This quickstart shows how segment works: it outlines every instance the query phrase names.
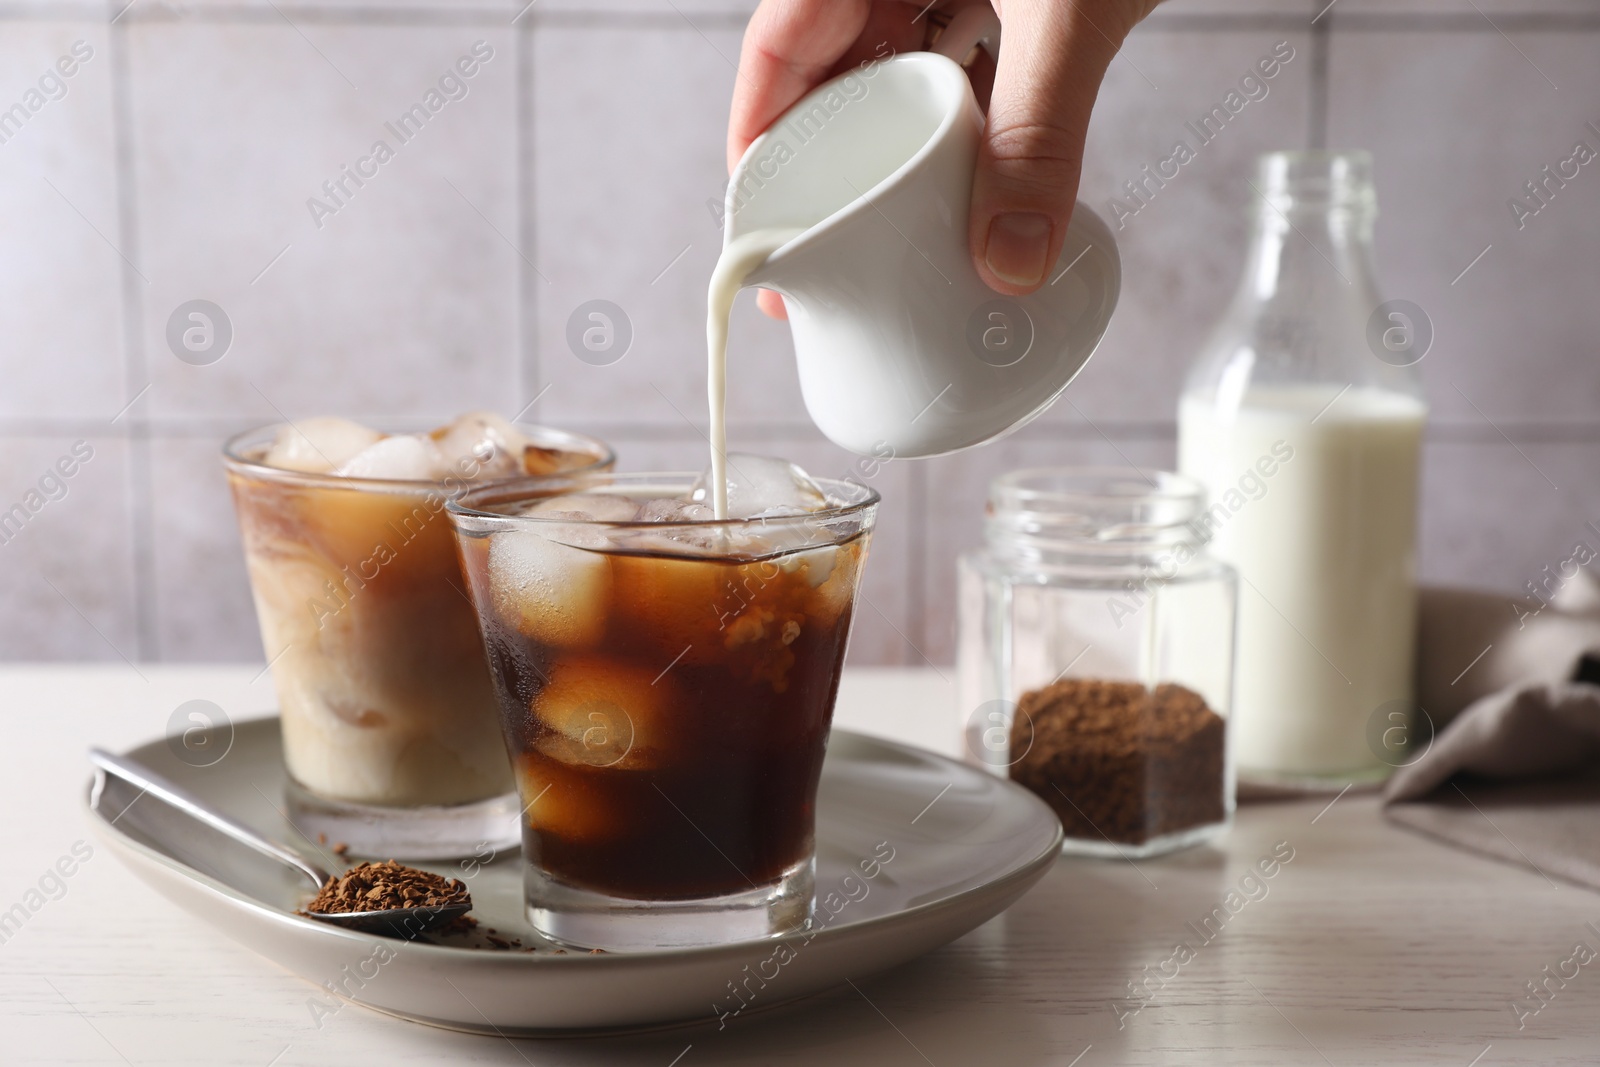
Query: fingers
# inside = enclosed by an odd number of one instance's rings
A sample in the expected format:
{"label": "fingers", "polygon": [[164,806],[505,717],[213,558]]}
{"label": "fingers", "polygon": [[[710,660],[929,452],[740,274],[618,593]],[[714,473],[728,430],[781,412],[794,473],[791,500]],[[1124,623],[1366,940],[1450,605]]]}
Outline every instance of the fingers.
{"label": "fingers", "polygon": [[1004,33],[984,137],[980,148],[970,216],[970,244],[978,272],[992,289],[1010,295],[1022,295],[1040,287],[1059,254],[1078,188],[1083,148],[1093,104],[1108,64],[1145,5],[1114,0],[1004,0]]}
{"label": "fingers", "polygon": [[926,15],[927,0],[874,0],[860,34],[829,73],[829,77],[844,73],[864,62],[884,59],[892,55],[921,50],[930,28]]}
{"label": "fingers", "polygon": [[[750,143],[805,93],[823,81],[861,36],[871,13],[871,0],[763,0],[746,27],[730,116],[727,145],[727,162],[730,172]],[[764,289],[758,293],[757,304],[769,317],[787,319],[782,297]]]}
{"label": "fingers", "polygon": [[758,291],[757,300],[757,307],[770,317],[781,320],[787,320],[786,308],[781,295],[773,291],[763,289]]}
{"label": "fingers", "polygon": [[750,143],[799,98],[820,83],[857,40],[868,22],[870,0],[762,0],[745,31],[730,116],[727,145],[728,165],[731,170]]}

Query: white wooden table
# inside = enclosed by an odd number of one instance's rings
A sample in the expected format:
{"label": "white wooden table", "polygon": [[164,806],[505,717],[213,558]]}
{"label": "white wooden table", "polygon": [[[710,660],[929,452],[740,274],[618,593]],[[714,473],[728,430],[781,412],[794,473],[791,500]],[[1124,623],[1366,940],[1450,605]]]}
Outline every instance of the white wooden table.
{"label": "white wooden table", "polygon": [[[348,1006],[319,1026],[308,1005],[312,987],[194,922],[137,881],[100,848],[58,882],[46,873],[90,838],[82,806],[89,743],[120,748],[165,732],[172,709],[190,699],[209,699],[240,719],[272,706],[271,686],[258,667],[13,667],[0,668],[5,753],[0,849],[0,912],[20,903],[29,914],[0,944],[0,1064],[318,1065],[455,1063],[693,1067],[704,1064],[953,1065],[1254,1064],[1589,1064],[1600,1062],[1600,959],[1578,971],[1521,1029],[1511,1005],[1548,964],[1554,971],[1580,941],[1600,951],[1600,895],[1451,849],[1385,825],[1371,796],[1245,807],[1223,843],[1148,862],[1062,860],[1040,885],[1005,915],[922,960],[830,995],[718,1030],[712,1025],[625,1038],[514,1042],[434,1030]],[[848,675],[837,716],[842,725],[953,752],[956,742],[948,685],[932,671],[863,671]],[[1294,857],[1259,887],[1207,944],[1192,930],[1279,841]],[[1129,999],[1129,984],[1147,979],[1149,1002]],[[1179,941],[1189,943],[1192,959],[1172,956]]]}

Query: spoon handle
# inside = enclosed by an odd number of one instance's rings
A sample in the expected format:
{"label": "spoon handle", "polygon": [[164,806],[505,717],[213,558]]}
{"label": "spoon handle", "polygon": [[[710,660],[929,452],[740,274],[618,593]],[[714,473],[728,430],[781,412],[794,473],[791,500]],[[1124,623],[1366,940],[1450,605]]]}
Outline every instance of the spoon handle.
{"label": "spoon handle", "polygon": [[91,748],[88,753],[90,761],[105,774],[111,775],[141,789],[143,793],[156,797],[175,809],[266,856],[298,870],[320,888],[330,876],[328,872],[282,845],[268,839],[241,823],[209,808],[191,794],[145,766],[99,748]]}

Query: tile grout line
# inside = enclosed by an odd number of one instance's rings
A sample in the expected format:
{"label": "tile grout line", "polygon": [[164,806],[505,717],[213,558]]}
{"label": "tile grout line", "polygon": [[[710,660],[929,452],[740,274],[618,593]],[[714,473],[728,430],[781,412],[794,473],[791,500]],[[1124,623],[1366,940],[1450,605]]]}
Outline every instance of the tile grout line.
{"label": "tile grout line", "polygon": [[[281,2],[276,5],[295,19],[325,25],[425,26],[447,24],[500,25],[522,5],[485,3],[460,7],[441,2],[430,5],[357,7],[314,0],[299,3]],[[1159,9],[1140,25],[1140,32],[1232,32],[1303,29],[1306,16],[1288,11],[1240,12],[1183,12]],[[1325,15],[1347,29],[1493,33],[1474,13],[1422,11],[1342,11],[1336,6]],[[681,14],[624,10],[542,10],[535,6],[517,25],[534,22],[560,28],[617,27],[649,30],[668,28],[685,29]],[[125,16],[131,22],[207,24],[279,23],[281,19],[271,4],[263,1],[218,8],[203,7],[180,11],[158,4],[139,4]],[[91,2],[32,3],[0,0],[0,21],[96,22],[108,16],[105,6]],[[1539,11],[1496,11],[1501,26],[1514,32],[1600,29],[1600,18],[1593,12],[1551,9]],[[742,29],[749,18],[746,11],[708,8],[683,12],[701,25]],[[1307,12],[1313,14],[1330,5],[1320,0]]]}
{"label": "tile grout line", "polygon": [[[220,8],[194,7],[185,10],[145,0],[119,20],[146,25],[282,25],[285,15],[297,23],[331,26],[419,27],[449,25],[504,27],[521,5],[480,5],[461,8],[438,2],[430,6],[393,6],[353,7],[328,3],[242,3]],[[519,26],[535,22],[565,28],[628,27],[649,31],[667,28],[685,30],[684,17],[676,13],[584,10],[540,11],[537,7],[518,22]],[[111,17],[103,4],[87,3],[60,7],[0,2],[0,21],[101,22]],[[750,12],[708,9],[687,11],[687,17],[710,28],[744,28]]]}
{"label": "tile grout line", "polygon": [[[85,417],[40,417],[0,416],[0,438],[91,436],[117,440],[130,438],[128,414],[114,424]],[[225,437],[261,424],[260,414],[141,417],[136,420],[156,440],[187,440],[203,437]],[[1600,421],[1554,423],[1499,422],[1499,429],[1515,443],[1527,445],[1586,445],[1600,441]],[[564,427],[587,433],[639,436],[653,440],[696,439],[690,429],[671,422],[614,420],[581,416],[562,420]],[[1423,440],[1430,445],[1503,445],[1502,436],[1479,421],[1430,423]],[[1116,441],[1171,441],[1176,434],[1174,421],[1121,418],[1096,424]],[[765,439],[788,437],[821,438],[812,422],[734,421],[729,428]],[[1023,440],[1053,441],[1100,440],[1100,435],[1087,428],[1066,422],[1034,422]],[[454,412],[442,410],[428,414],[393,416],[407,426],[423,430],[448,419]],[[385,414],[359,411],[350,416],[360,421],[386,418]]]}
{"label": "tile grout line", "polygon": [[[107,45],[111,67],[110,89],[113,118],[113,143],[119,243],[127,255],[120,267],[124,362],[128,395],[148,381],[148,369],[143,342],[143,297],[132,262],[141,257],[137,214],[138,199],[133,162],[133,124],[129,42],[122,22],[109,26]],[[132,554],[132,586],[136,657],[141,661],[160,660],[155,591],[152,449],[150,429],[136,413],[127,415],[129,481],[128,485]]]}
{"label": "tile grout line", "polygon": [[[538,254],[534,159],[535,143],[533,125],[534,103],[534,28],[531,20],[513,27],[515,65],[515,123],[516,153],[514,162],[519,244],[531,257]],[[515,320],[516,341],[513,376],[518,403],[539,389],[542,375],[537,336],[539,302],[535,275],[520,255],[516,264],[518,280],[518,305]]]}
{"label": "tile grout line", "polygon": [[[516,8],[492,5],[458,8],[441,3],[432,6],[358,8],[316,2],[278,5],[297,20],[323,25],[419,26],[448,25],[499,26]],[[1305,28],[1304,16],[1287,12],[1176,12],[1159,10],[1139,26],[1140,33],[1288,31]],[[1476,15],[1451,12],[1409,11],[1340,12],[1336,6],[1322,21],[1334,20],[1345,30],[1368,31],[1493,33]],[[517,24],[536,23],[563,29],[598,27],[650,30],[686,28],[680,15],[622,10],[541,11],[536,8]],[[217,9],[201,8],[177,12],[157,4],[140,4],[123,20],[143,24],[275,24],[282,21],[272,7],[264,2]],[[1497,22],[1509,32],[1600,31],[1600,17],[1593,12],[1548,11],[1497,11]],[[104,7],[88,2],[58,6],[0,1],[0,21],[98,22],[106,16]],[[710,9],[685,12],[701,26],[742,29],[748,20],[748,12]]]}
{"label": "tile grout line", "polygon": [[1320,19],[1310,27],[1310,81],[1308,95],[1307,147],[1311,149],[1325,149],[1328,143],[1328,120],[1331,90],[1329,74],[1332,28],[1328,19]]}
{"label": "tile grout line", "polygon": [[[930,517],[927,513],[927,463],[914,462],[908,480],[909,498],[906,518],[911,524],[908,540],[906,587],[907,625],[913,645],[913,651],[927,647],[929,638],[926,611],[927,598],[926,531]],[[905,663],[915,663],[907,657]]]}
{"label": "tile grout line", "polygon": [[1368,11],[1340,12],[1336,7],[1328,16],[1340,30],[1355,32],[1381,32],[1494,34],[1500,30],[1513,33],[1544,32],[1592,32],[1600,29],[1600,17],[1594,12],[1541,11],[1523,12],[1495,10],[1495,24],[1488,24],[1477,13]]}

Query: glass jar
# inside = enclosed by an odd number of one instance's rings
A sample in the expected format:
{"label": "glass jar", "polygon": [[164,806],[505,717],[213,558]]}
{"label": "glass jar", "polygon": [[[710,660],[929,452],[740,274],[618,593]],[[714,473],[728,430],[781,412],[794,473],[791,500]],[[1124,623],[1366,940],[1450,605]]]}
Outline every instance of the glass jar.
{"label": "glass jar", "polygon": [[1375,201],[1368,153],[1280,152],[1261,157],[1253,198],[1254,237],[1237,294],[1189,373],[1179,408],[1179,470],[1206,485],[1210,500],[1205,525],[1214,556],[1238,568],[1242,582],[1234,727],[1239,773],[1246,781],[1334,788],[1390,773],[1393,754],[1369,742],[1369,723],[1411,703],[1415,622],[1414,554],[1420,445],[1426,412],[1416,366],[1432,339],[1423,310],[1405,301],[1380,302],[1370,263]]}
{"label": "glass jar", "polygon": [[1033,790],[1062,817],[1066,852],[1127,857],[1156,855],[1214,837],[1230,823],[1235,800],[1229,746],[1236,592],[1235,571],[1208,557],[1199,525],[1207,506],[1203,486],[1177,474],[1110,468],[1042,468],[1012,472],[993,480],[986,514],[984,547],[959,561],[959,667],[967,753],[972,760]]}

